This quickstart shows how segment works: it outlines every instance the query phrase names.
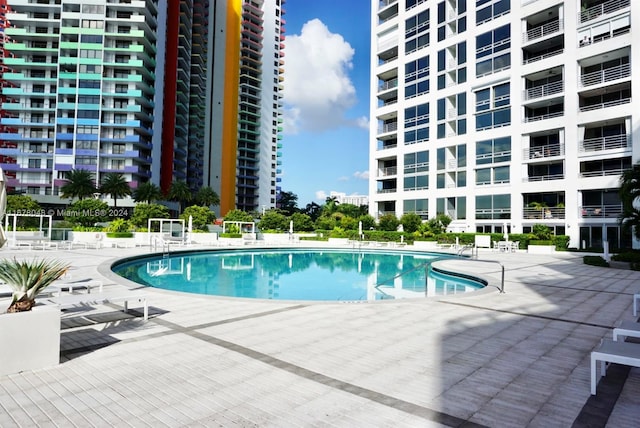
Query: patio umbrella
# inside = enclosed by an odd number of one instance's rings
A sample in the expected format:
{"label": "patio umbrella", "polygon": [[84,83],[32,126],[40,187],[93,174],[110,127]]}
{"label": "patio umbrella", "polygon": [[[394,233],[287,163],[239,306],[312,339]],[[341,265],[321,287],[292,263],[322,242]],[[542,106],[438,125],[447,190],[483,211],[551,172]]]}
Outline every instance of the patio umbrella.
{"label": "patio umbrella", "polygon": [[190,215],[188,219],[187,234],[187,242],[191,242],[192,233],[193,227],[193,217]]}
{"label": "patio umbrella", "polygon": [[4,217],[6,212],[7,202],[7,197],[5,184],[4,173],[0,167],[0,249],[6,243],[7,239],[5,232],[2,226],[2,221]]}
{"label": "patio umbrella", "polygon": [[504,237],[505,241],[509,241],[508,225],[507,222],[505,222],[503,223]]}
{"label": "patio umbrella", "polygon": [[361,237],[362,237],[363,232],[363,228],[362,221],[359,221],[358,226],[358,236]]}
{"label": "patio umbrella", "polygon": [[294,233],[293,222],[293,220],[291,220],[289,226],[289,233],[292,234]]}

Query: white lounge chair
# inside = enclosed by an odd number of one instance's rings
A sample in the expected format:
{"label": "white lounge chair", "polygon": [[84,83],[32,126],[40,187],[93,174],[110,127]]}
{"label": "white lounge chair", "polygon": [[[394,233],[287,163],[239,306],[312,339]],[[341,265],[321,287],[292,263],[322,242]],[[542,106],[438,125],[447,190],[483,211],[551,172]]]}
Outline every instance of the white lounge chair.
{"label": "white lounge chair", "polygon": [[[596,395],[597,380],[606,374],[606,363],[616,363],[636,367],[640,367],[640,344],[604,339],[599,347],[591,353],[591,395]],[[597,369],[596,365],[599,360],[601,364],[600,376],[597,376]]]}
{"label": "white lounge chair", "polygon": [[57,305],[62,309],[67,309],[76,307],[102,305],[109,303],[123,303],[124,312],[128,311],[129,302],[137,302],[143,304],[143,317],[145,321],[148,319],[148,306],[146,294],[142,292],[136,291],[122,290],[124,291],[112,291],[96,293],[78,294],[62,294],[46,298],[47,303]]}
{"label": "white lounge chair", "polygon": [[640,293],[637,293],[633,295],[633,316],[637,316],[637,308],[638,302],[640,299]]}
{"label": "white lounge chair", "polygon": [[618,327],[614,328],[613,333],[613,340],[617,341],[619,336],[628,337],[633,337],[640,338],[640,323],[633,321],[623,321]]}

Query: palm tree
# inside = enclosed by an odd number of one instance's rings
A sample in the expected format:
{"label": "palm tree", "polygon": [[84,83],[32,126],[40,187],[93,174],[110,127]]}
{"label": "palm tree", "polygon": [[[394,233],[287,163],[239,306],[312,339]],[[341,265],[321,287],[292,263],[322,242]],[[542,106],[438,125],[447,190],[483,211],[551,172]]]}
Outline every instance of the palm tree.
{"label": "palm tree", "polygon": [[77,197],[81,200],[87,197],[92,197],[97,190],[94,182],[93,175],[90,171],[81,169],[73,169],[68,172],[66,177],[67,183],[60,188],[62,198],[72,198]]}
{"label": "palm tree", "polygon": [[145,202],[149,204],[153,202],[162,198],[162,193],[160,187],[153,183],[148,181],[139,185],[133,192],[133,198],[135,202]]}
{"label": "palm tree", "polygon": [[171,186],[168,193],[168,199],[174,201],[179,202],[181,212],[184,210],[185,204],[193,199],[193,195],[191,190],[188,186],[185,181],[174,181]]}
{"label": "palm tree", "polygon": [[69,265],[59,261],[36,260],[28,261],[22,261],[6,259],[0,261],[0,280],[4,281],[12,290],[12,297],[10,305],[6,312],[19,312],[30,311],[35,304],[36,295],[67,272]]}
{"label": "palm tree", "polygon": [[125,178],[123,174],[115,172],[111,172],[104,175],[100,189],[100,191],[104,196],[108,194],[112,196],[114,201],[114,207],[117,207],[117,199],[130,195],[132,192],[131,188]]}
{"label": "palm tree", "polygon": [[207,186],[202,186],[198,191],[196,195],[195,200],[202,206],[208,207],[211,206],[216,206],[220,204],[220,199],[218,195],[211,187]]}
{"label": "palm tree", "polygon": [[633,204],[640,198],[640,164],[635,164],[632,168],[624,172],[621,177],[621,185],[619,189],[619,193],[622,204],[622,212],[619,218],[620,225],[626,230],[632,230],[635,237],[640,240],[640,209]]}

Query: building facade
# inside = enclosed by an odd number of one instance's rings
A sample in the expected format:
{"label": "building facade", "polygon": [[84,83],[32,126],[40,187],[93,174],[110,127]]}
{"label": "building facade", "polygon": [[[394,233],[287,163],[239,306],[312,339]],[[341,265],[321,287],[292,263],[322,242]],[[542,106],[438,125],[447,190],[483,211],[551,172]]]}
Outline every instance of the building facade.
{"label": "building facade", "polygon": [[640,98],[631,96],[635,85],[632,70],[640,66],[640,43],[633,41],[632,22],[640,22],[640,4],[629,0],[444,0],[374,0],[372,11],[370,190],[370,213],[377,218],[389,212],[398,216],[412,211],[427,219],[442,213],[452,217],[451,231],[528,233],[537,224],[545,224],[557,234],[569,235],[571,248],[601,248],[606,240],[612,248],[630,247],[633,239],[621,231],[617,222],[622,207],[618,191],[621,173],[640,160]]}
{"label": "building facade", "polygon": [[262,205],[276,207],[282,106],[281,101],[284,31],[282,0],[238,0],[219,2],[204,0],[148,0],[130,1],[90,0],[0,0],[2,8],[2,101],[0,119],[0,165],[6,173],[8,190],[28,194],[41,203],[60,204],[60,189],[72,169],[90,170],[98,184],[106,173],[121,172],[133,189],[147,180],[159,185],[166,194],[174,181],[185,181],[194,192],[204,185],[212,187],[221,197],[220,214],[235,208],[256,210]]}
{"label": "building facade", "polygon": [[258,211],[263,208],[276,208],[277,194],[280,190],[280,166],[283,113],[282,97],[284,65],[284,0],[235,0],[216,3],[215,34],[226,35],[209,39],[217,55],[227,60],[213,65],[211,78],[212,88],[210,95],[210,126],[208,132],[211,144],[204,159],[222,159],[218,162],[210,161],[205,172],[205,183],[215,189],[220,188],[220,211],[223,215],[231,209],[236,208],[246,211]]}

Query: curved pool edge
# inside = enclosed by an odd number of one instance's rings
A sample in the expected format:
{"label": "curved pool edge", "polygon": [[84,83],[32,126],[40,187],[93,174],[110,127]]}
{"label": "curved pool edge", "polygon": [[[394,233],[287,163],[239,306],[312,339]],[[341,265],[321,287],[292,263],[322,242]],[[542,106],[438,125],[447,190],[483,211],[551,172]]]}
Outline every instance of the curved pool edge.
{"label": "curved pool edge", "polygon": [[[308,300],[282,299],[278,300],[270,299],[197,294],[175,290],[170,290],[149,286],[132,281],[113,272],[113,267],[129,261],[146,258],[161,257],[167,253],[157,252],[143,252],[139,254],[115,258],[101,263],[97,268],[100,274],[112,281],[132,289],[139,290],[144,289],[151,290],[155,293],[170,295],[192,296],[200,298],[207,298],[223,300],[297,304],[311,305],[324,304],[390,304],[402,302],[413,302],[434,301],[445,299],[468,297],[499,291],[499,287],[494,279],[475,273],[455,269],[439,267],[439,273],[471,279],[486,285],[478,290],[457,294],[432,296],[427,298],[423,297],[382,300],[345,300],[341,301],[325,300]],[[355,249],[336,246],[298,246],[294,247],[284,246],[254,246],[249,247],[195,248],[171,251],[169,255],[181,255],[193,253],[211,252],[235,250],[257,250],[261,251],[276,250],[340,250],[349,251]],[[419,250],[406,248],[368,248],[367,252],[404,253],[434,254],[446,256],[456,256],[450,253]],[[464,256],[448,260],[439,260],[433,263],[442,264],[454,260],[469,259]]]}

